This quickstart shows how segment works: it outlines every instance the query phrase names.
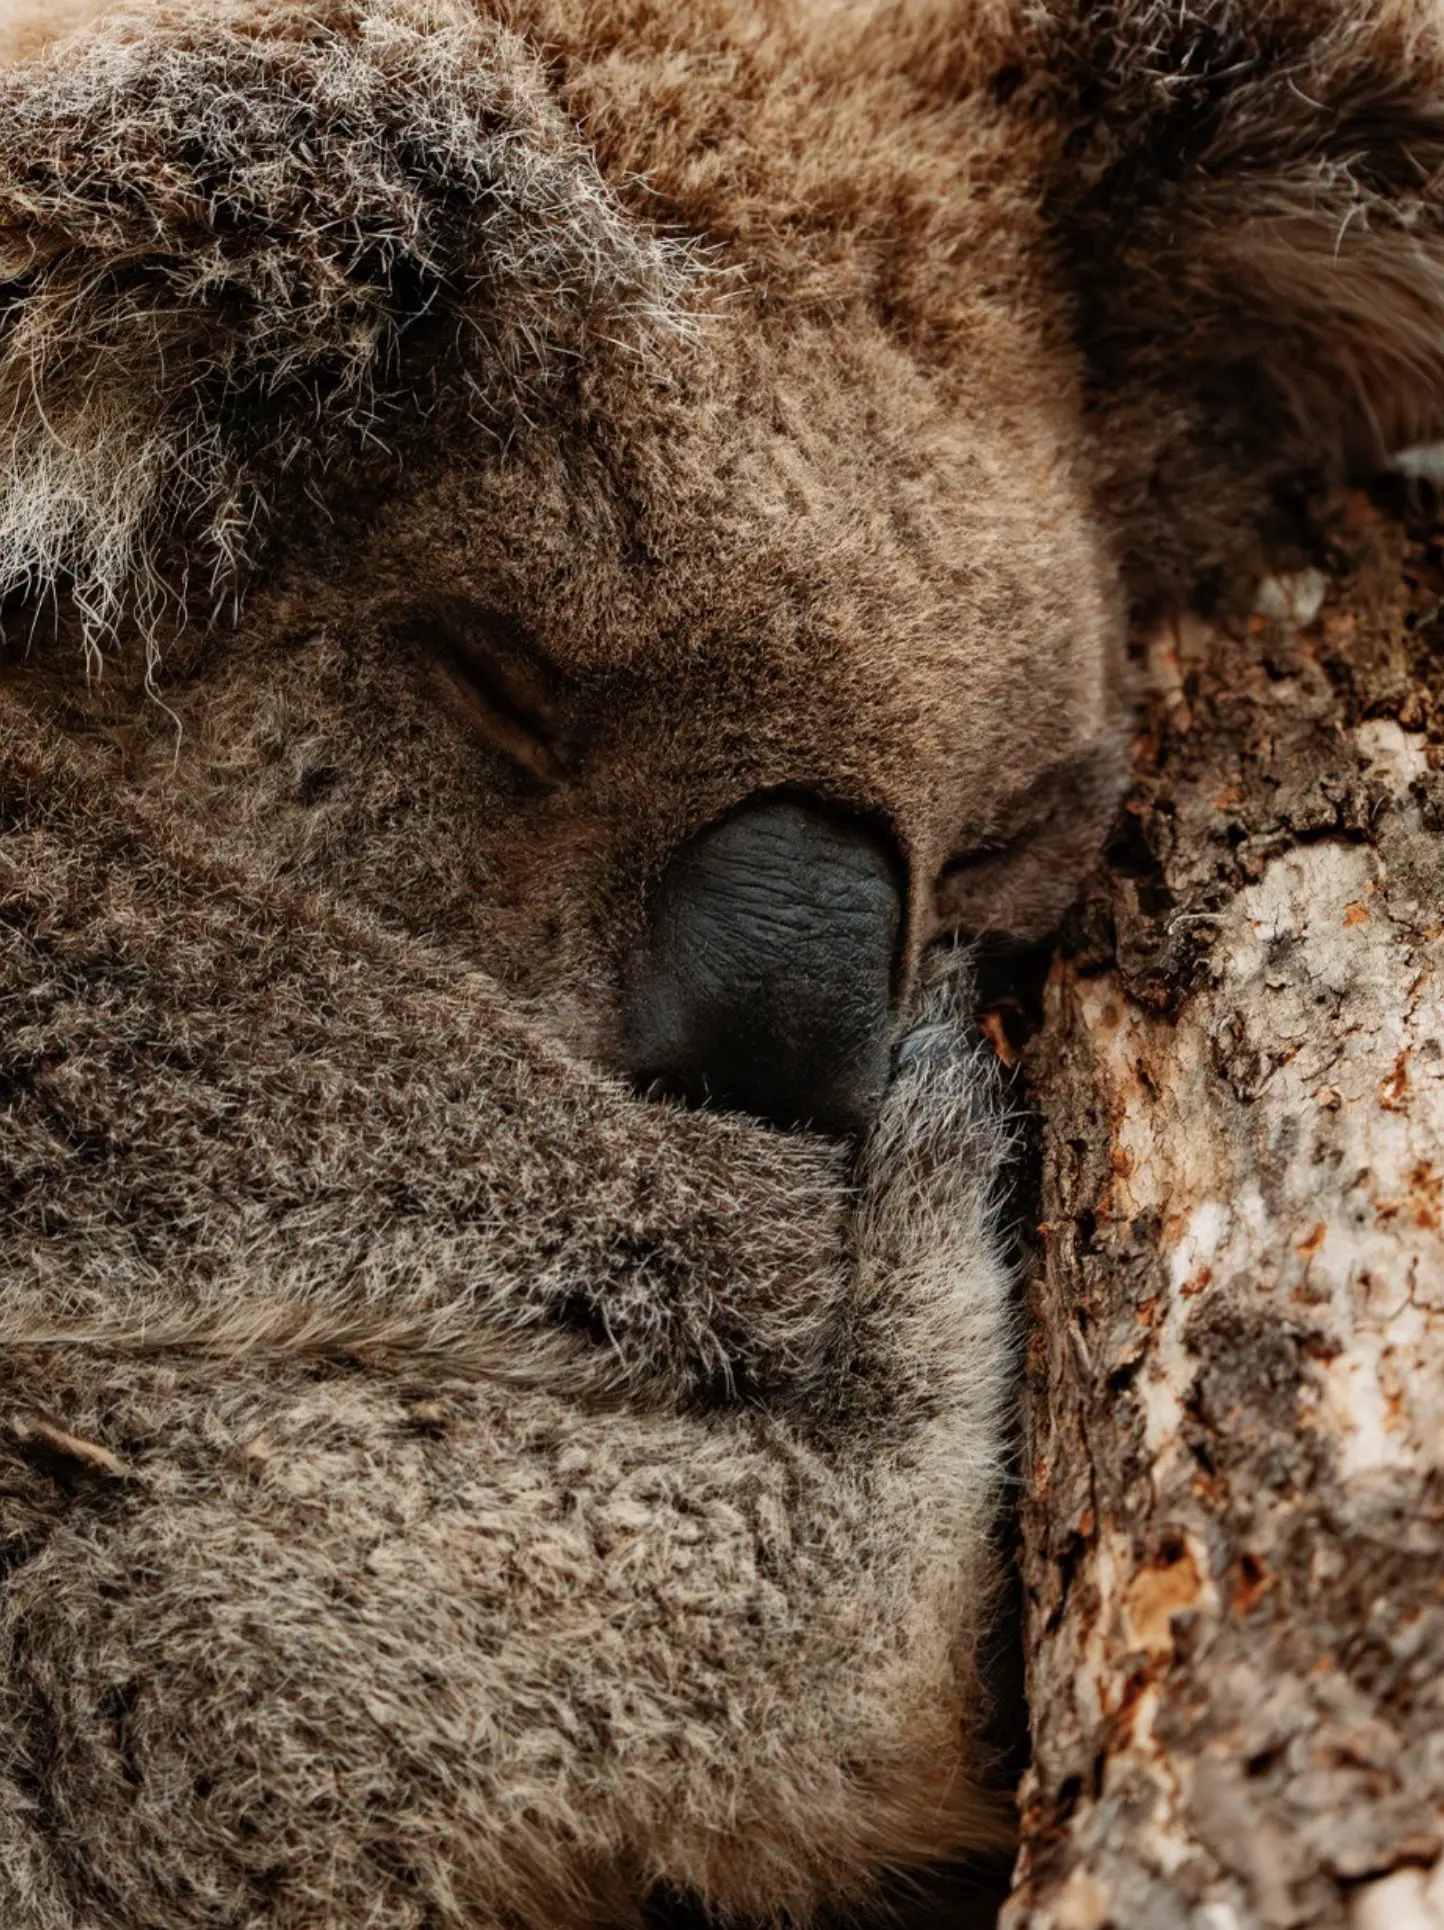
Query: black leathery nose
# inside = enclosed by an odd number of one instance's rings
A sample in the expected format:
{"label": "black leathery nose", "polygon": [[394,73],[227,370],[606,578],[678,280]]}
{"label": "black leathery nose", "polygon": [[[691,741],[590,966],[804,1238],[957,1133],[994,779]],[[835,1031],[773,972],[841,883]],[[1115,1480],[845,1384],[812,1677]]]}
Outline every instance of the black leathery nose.
{"label": "black leathery nose", "polygon": [[652,899],[648,944],[630,985],[626,1019],[627,1055],[638,1086],[703,1104],[745,1111],[782,1126],[848,1134],[866,1126],[886,1085],[893,990],[902,915],[901,862],[887,839],[862,820],[805,799],[773,796],[747,806],[689,839],[670,859]]}

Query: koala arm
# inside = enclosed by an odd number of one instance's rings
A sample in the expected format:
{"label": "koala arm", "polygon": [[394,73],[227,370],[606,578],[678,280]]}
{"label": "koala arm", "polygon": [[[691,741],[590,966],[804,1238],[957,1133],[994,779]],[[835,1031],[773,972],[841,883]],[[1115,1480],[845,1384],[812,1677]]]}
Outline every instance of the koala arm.
{"label": "koala arm", "polygon": [[121,806],[95,763],[53,738],[7,692],[0,701],[0,1647],[0,1921],[19,1930],[136,1930],[199,1919],[202,1906],[288,1930],[322,1921],[507,1930],[632,1923],[655,1884],[693,1887],[725,1909],[810,1913],[826,1898],[864,1894],[869,1872],[999,1838],[999,1817],[977,1790],[975,1639],[987,1613],[1011,1360],[1008,1276],[990,1220],[999,1136],[952,1004],[919,1044],[856,1178],[827,1145],[645,1103],[537,1039],[492,986],[324,901],[236,877],[191,827]]}
{"label": "koala arm", "polygon": [[[0,1509],[8,1574],[0,1612],[0,1917],[20,1930],[131,1929],[185,1919],[178,1897],[287,1930],[324,1918],[408,1930],[423,1922],[481,1930],[635,1923],[654,1886],[690,1887],[719,1911],[808,1922],[821,1901],[865,1898],[870,1871],[1000,1839],[1000,1817],[977,1788],[980,1693],[972,1661],[991,1598],[990,1520],[1000,1480],[1014,1324],[991,1204],[1000,1145],[987,1071],[967,1033],[965,985],[934,994],[928,1024],[890,1093],[860,1176],[849,1318],[855,1366],[805,1427],[745,1403],[680,1414],[589,1407],[558,1386],[514,1386],[421,1347],[366,1364],[179,1347],[145,1356],[98,1340],[0,1350]],[[744,1274],[757,1263],[741,1229],[719,1232],[721,1260]],[[114,943],[114,909],[96,943]]]}
{"label": "koala arm", "polygon": [[[824,1899],[865,1896],[869,1872],[999,1839],[1000,1820],[978,1789],[976,1642],[992,1595],[989,1535],[1006,1439],[1013,1314],[992,1204],[1002,1148],[959,983],[936,993],[868,1145],[848,1217],[837,1162],[819,1145],[642,1105],[538,1046],[485,986],[308,901],[250,897],[167,827],[99,811],[83,770],[20,732],[6,707],[5,770],[5,1331],[0,1356],[0,1918],[25,1930],[141,1930],[195,1895],[287,1930],[318,1920],[495,1927],[630,1924],[655,1885],[692,1888],[723,1911],[812,1913]],[[751,1373],[754,1399],[697,1399]]]}
{"label": "koala arm", "polygon": [[833,1145],[643,1102],[534,1032],[493,984],[326,902],[232,876],[220,851],[158,810],[122,809],[99,771],[0,691],[0,975],[6,1016],[0,1050],[6,1121],[0,1159],[8,1206],[0,1232],[4,1340],[84,1334],[137,1348],[181,1341],[228,1350],[390,1350],[507,1362],[511,1375],[555,1375],[668,1402],[808,1385],[820,1371],[849,1270],[844,1154]]}

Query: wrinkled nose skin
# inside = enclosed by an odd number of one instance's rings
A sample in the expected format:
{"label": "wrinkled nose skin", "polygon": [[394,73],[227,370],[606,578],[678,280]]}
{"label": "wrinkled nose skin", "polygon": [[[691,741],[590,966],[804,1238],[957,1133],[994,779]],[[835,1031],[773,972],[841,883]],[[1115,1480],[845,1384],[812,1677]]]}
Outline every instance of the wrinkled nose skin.
{"label": "wrinkled nose skin", "polygon": [[627,1012],[628,1060],[641,1090],[661,1090],[690,1103],[746,1111],[781,1126],[843,1135],[861,1130],[872,1115],[886,1083],[892,996],[902,914],[901,864],[885,838],[864,823],[807,800],[775,796],[749,805],[691,838],[671,858],[652,899],[649,945],[632,982]]}

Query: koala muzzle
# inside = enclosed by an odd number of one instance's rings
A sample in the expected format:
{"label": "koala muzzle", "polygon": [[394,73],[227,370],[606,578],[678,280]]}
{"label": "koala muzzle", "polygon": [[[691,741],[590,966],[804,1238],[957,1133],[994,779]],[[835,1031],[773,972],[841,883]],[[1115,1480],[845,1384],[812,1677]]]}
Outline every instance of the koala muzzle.
{"label": "koala muzzle", "polygon": [[671,858],[653,896],[648,947],[631,984],[626,1023],[629,1062],[640,1089],[754,1114],[779,1125],[847,1134],[868,1121],[886,1083],[892,999],[902,916],[902,862],[885,837],[861,820],[804,799],[775,795],[753,803],[690,838]]}

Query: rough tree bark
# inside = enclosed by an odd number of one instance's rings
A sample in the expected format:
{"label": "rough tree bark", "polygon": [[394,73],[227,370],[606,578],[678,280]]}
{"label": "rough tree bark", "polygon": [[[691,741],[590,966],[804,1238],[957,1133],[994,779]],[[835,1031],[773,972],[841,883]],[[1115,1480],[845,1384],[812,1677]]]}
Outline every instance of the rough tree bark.
{"label": "rough tree bark", "polygon": [[1022,1852],[1002,1930],[1245,1930],[1291,1926],[1426,1930],[1444,1927],[1444,700],[1444,550],[1354,500],[1340,513],[1328,571],[1269,580],[1251,618],[1186,623],[1157,644],[1126,829],[1046,990],[1046,1022],[1030,1053],[1034,1092],[1045,1121],[1045,1261],[1034,1284],[1025,1466],[1025,1580],[1035,1757],[1024,1787]]}

